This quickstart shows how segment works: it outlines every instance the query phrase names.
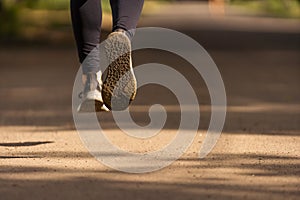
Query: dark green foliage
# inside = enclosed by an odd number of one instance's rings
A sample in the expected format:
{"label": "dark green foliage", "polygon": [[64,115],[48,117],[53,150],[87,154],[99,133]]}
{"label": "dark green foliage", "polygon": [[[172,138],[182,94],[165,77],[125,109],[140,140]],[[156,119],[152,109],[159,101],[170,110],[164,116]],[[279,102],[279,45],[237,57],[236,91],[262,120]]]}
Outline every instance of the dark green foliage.
{"label": "dark green foliage", "polygon": [[18,13],[19,9],[17,5],[4,6],[6,5],[1,0],[0,11],[0,39],[3,40],[13,37],[17,35],[19,30],[19,16],[18,18],[19,11]]}

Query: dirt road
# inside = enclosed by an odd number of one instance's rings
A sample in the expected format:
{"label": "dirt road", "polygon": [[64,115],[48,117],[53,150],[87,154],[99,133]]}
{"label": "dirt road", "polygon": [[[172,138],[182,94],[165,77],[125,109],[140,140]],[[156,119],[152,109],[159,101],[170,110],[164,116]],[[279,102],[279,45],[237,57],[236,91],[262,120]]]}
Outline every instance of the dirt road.
{"label": "dirt road", "polygon": [[[300,136],[300,95],[299,91],[300,79],[299,35],[292,33],[259,33],[207,30],[185,30],[189,34],[205,46],[219,68],[225,84],[228,101],[228,111],[224,131],[213,152],[203,160],[198,160],[197,155],[209,122],[210,111],[206,109],[201,114],[200,131],[193,144],[181,158],[165,169],[152,173],[136,175],[119,172],[104,166],[91,156],[80,140],[73,123],[71,108],[71,99],[73,83],[77,68],[77,62],[75,48],[69,47],[35,47],[21,46],[0,48],[0,186],[1,200],[20,199],[127,199],[256,199],[298,199],[300,194]],[[149,141],[135,140],[124,135],[112,125],[109,114],[103,114],[101,118],[106,128],[108,137],[117,145],[124,149],[137,152],[155,150],[168,142],[178,127],[178,113],[172,112],[163,134]],[[154,61],[169,65],[182,72],[191,82],[201,103],[200,107],[206,108],[210,102],[206,86],[201,79],[185,61],[165,52],[148,51],[134,53],[134,66]],[[173,96],[164,88],[150,87],[140,87],[137,98],[132,107],[140,107],[139,112],[133,112],[133,119],[142,124],[149,120],[147,113],[148,106],[154,103],[160,103],[164,105],[176,105]],[[160,93],[157,98],[153,98],[153,91]]]}

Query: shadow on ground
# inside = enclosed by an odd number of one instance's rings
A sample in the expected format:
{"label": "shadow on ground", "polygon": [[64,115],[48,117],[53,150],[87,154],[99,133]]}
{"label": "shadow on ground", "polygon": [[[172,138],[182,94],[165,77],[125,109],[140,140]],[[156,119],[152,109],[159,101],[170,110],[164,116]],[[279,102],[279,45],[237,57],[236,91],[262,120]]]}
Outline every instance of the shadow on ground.
{"label": "shadow on ground", "polygon": [[[294,161],[299,158],[293,157],[250,154],[246,155],[238,154],[216,154],[211,157],[201,160],[181,159],[182,165],[171,166],[178,170],[186,169],[188,173],[194,174],[191,183],[180,183],[158,182],[147,179],[150,174],[138,175],[128,175],[134,179],[127,181],[121,178],[126,175],[117,171],[88,169],[82,170],[77,169],[48,167],[1,166],[0,173],[2,177],[12,173],[16,175],[20,174],[35,175],[35,174],[44,175],[44,179],[31,179],[30,181],[16,178],[12,179],[0,178],[1,192],[3,198],[16,199],[23,196],[32,198],[42,195],[46,190],[52,194],[51,197],[56,196],[60,199],[85,199],[90,195],[99,199],[119,199],[123,198],[134,199],[155,199],[156,197],[178,199],[200,199],[204,198],[229,199],[235,199],[259,197],[266,198],[281,198],[288,194],[290,198],[295,198],[299,195],[299,191],[295,185],[291,183],[287,183],[283,186],[275,183],[277,182],[261,185],[248,180],[255,177],[257,179],[266,177],[299,176],[299,164],[291,165],[284,164],[286,160]],[[239,175],[244,177],[245,183],[235,183],[234,179],[229,177],[217,178],[210,174],[203,176],[193,172],[196,168],[203,170],[208,169],[217,171],[221,169],[237,171]],[[33,159],[37,157],[42,158],[76,158],[80,157],[87,158],[91,155],[84,153],[75,154],[72,152],[47,152],[42,153],[23,155],[15,158],[17,159],[22,158]],[[106,180],[105,175],[114,176],[119,178]],[[67,178],[62,179],[58,177],[62,174],[69,174]],[[49,174],[59,178],[52,179],[47,178]],[[57,188],[62,188],[65,190],[58,194]],[[17,190],[19,193],[13,194],[10,190]],[[140,177],[139,181],[133,181],[138,176]],[[281,192],[284,186],[286,193]],[[226,165],[222,165],[223,161],[226,161]],[[46,195],[44,199],[50,199]],[[243,161],[237,165],[237,161],[239,162]],[[245,172],[236,170],[244,170]],[[96,178],[102,176],[104,178]],[[85,173],[85,176],[80,175]]]}

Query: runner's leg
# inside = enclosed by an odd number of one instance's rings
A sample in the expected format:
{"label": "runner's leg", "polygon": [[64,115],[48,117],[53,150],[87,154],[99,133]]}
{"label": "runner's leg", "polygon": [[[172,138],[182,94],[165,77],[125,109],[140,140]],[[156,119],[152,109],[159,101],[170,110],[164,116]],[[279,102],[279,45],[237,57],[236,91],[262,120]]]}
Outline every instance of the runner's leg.
{"label": "runner's leg", "polygon": [[[100,0],[71,0],[71,15],[74,35],[76,41],[79,58],[81,64],[87,56],[100,42],[100,38],[102,18],[102,11],[101,4]],[[86,74],[90,72],[95,73],[99,72],[99,67],[96,63],[95,65],[86,65],[88,66],[83,65],[83,73]]]}
{"label": "runner's leg", "polygon": [[131,53],[131,44],[130,40],[133,36],[140,16],[144,0],[110,0],[113,17],[113,31],[107,38],[105,47],[108,60],[110,64],[108,67],[106,79],[103,84],[102,93],[103,103],[111,110],[122,110],[126,109],[136,96],[137,88],[137,84],[132,64]]}
{"label": "runner's leg", "polygon": [[112,8],[113,21],[113,25],[112,30],[114,31],[118,29],[122,29],[126,31],[131,40],[134,35],[134,34],[138,21],[140,17],[144,2],[144,0],[129,0],[131,1],[125,0],[110,0],[111,10]]}

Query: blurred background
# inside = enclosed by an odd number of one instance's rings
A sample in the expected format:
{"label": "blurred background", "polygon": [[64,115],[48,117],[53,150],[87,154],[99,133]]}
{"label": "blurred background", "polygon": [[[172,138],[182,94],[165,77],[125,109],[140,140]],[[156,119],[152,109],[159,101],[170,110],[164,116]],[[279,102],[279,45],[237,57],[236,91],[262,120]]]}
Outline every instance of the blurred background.
{"label": "blurred background", "polygon": [[[138,27],[150,26],[170,28],[186,34],[202,45],[216,63],[224,82],[228,101],[226,121],[223,132],[213,152],[206,159],[199,161],[197,155],[210,121],[210,97],[206,86],[202,78],[186,60],[169,52],[152,49],[133,51],[133,62],[135,67],[147,63],[160,63],[170,66],[183,74],[193,87],[200,103],[201,117],[198,137],[187,154],[172,165],[164,170],[149,174],[135,176],[117,172],[101,165],[88,154],[77,134],[72,117],[72,92],[74,80],[80,65],[78,59],[72,31],[69,10],[69,0],[0,0],[0,176],[1,198],[6,199],[54,199],[87,199],[178,199],[299,199],[299,184],[300,87],[300,0],[245,0],[177,1],[173,0],[147,1]],[[168,116],[164,131],[168,134],[159,134],[148,141],[129,137],[118,130],[110,113],[99,113],[99,121],[109,137],[123,149],[135,148],[135,152],[141,153],[145,150],[155,150],[169,142],[178,129],[180,120],[180,110],[175,95],[166,88],[155,85],[140,87],[131,108],[131,115],[137,124],[146,125],[149,121],[148,108],[154,104],[162,104],[166,108]],[[104,39],[111,30],[111,20],[108,0],[102,0],[104,12],[101,38]],[[116,156],[105,152],[105,156]]]}
{"label": "blurred background", "polygon": [[[72,42],[69,8],[69,0],[0,0],[0,32],[1,42],[24,41],[65,43]],[[206,16],[233,16],[264,17],[291,19],[300,19],[300,0],[195,0],[191,1],[181,0],[164,0],[146,1],[143,13],[143,17],[151,16],[164,13],[175,20],[177,15],[192,16],[196,20],[195,16],[199,15]],[[109,31],[111,22],[109,0],[103,0],[102,5],[105,12],[103,22],[103,29]],[[169,8],[179,7],[178,11]]]}
{"label": "blurred background", "polygon": [[[170,28],[183,32],[197,41],[206,49],[218,66],[224,81],[227,93],[229,108],[225,127],[225,131],[260,131],[299,130],[299,113],[293,113],[300,103],[299,93],[300,47],[300,0],[200,0],[196,1],[172,0],[150,1],[146,0],[139,27],[148,26],[154,26]],[[0,125],[22,125],[63,126],[74,128],[71,112],[71,96],[74,79],[79,66],[71,25],[69,9],[69,0],[0,0],[0,72],[1,76],[0,83]],[[194,87],[202,105],[209,105],[210,101],[206,86],[200,76],[196,76],[191,66],[185,61],[165,52],[152,51],[133,52],[135,66],[149,62],[156,62],[168,65],[175,68],[185,75]],[[145,90],[141,89],[134,105],[149,105],[158,101],[168,105],[173,103],[173,96],[162,97],[160,100],[146,97],[158,90]],[[102,35],[103,40],[111,30],[111,21],[109,0],[102,0],[103,13]],[[210,113],[202,114],[203,121],[201,128],[205,129],[208,125]],[[146,120],[141,116],[140,121]]]}

